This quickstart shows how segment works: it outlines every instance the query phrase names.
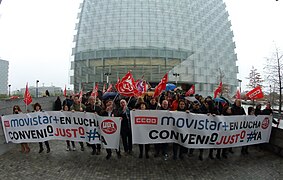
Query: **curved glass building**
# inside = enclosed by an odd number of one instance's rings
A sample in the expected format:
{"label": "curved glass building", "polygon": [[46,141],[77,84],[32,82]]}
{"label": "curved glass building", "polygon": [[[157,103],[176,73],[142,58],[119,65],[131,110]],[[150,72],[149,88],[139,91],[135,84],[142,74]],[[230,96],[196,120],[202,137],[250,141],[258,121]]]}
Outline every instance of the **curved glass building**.
{"label": "curved glass building", "polygon": [[237,56],[234,51],[235,47],[233,40],[233,34],[230,28],[232,23],[228,20],[228,13],[225,8],[225,3],[221,0],[110,0],[84,0],[80,7],[79,20],[76,26],[77,33],[74,38],[75,46],[73,49],[74,60],[72,66],[75,75],[71,76],[71,81],[74,85],[74,90],[78,92],[80,87],[83,83],[84,89],[92,90],[93,82],[105,82],[109,78],[109,82],[116,82],[118,77],[123,77],[130,69],[137,80],[142,77],[152,83],[158,83],[165,73],[169,71],[169,81],[187,86],[195,84],[196,92],[203,95],[211,95],[220,82],[220,74],[223,74],[222,81],[229,88],[231,93],[235,93],[238,82],[237,77],[238,69],[236,65]]}

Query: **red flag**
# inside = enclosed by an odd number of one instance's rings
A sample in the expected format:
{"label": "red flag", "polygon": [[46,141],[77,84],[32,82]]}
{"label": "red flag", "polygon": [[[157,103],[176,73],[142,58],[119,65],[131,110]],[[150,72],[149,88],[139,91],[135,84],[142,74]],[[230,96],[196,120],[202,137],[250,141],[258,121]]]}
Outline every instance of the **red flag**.
{"label": "red flag", "polygon": [[106,92],[111,92],[112,90],[112,84],[110,84]]}
{"label": "red flag", "polygon": [[147,92],[148,86],[146,81],[144,81],[143,86],[144,90],[143,88],[143,92]]}
{"label": "red flag", "polygon": [[260,99],[264,97],[263,93],[260,86],[257,86],[257,87],[250,91],[246,94],[247,97],[252,100],[255,99]]}
{"label": "red flag", "polygon": [[141,96],[145,91],[146,93],[146,83],[143,78],[145,77],[143,75],[142,78],[138,80],[135,82],[135,86],[138,91],[138,92],[137,96]]}
{"label": "red flag", "polygon": [[195,94],[195,86],[193,84],[190,89],[186,92],[185,96],[190,96],[191,94]]}
{"label": "red flag", "polygon": [[222,80],[219,85],[215,91],[214,92],[214,97],[215,99],[218,95],[218,94],[222,92]]}
{"label": "red flag", "polygon": [[239,88],[236,93],[236,99],[241,99],[241,94],[239,90]]}
{"label": "red flag", "polygon": [[24,101],[26,105],[28,105],[32,102],[32,98],[29,92],[28,87],[28,82],[26,85],[26,88],[24,96]]}
{"label": "red flag", "polygon": [[98,95],[98,83],[95,83],[95,86],[93,88],[93,92],[92,90],[91,96],[97,97]]}
{"label": "red flag", "polygon": [[64,92],[64,97],[68,97],[67,96],[66,84],[65,87],[63,94]]}
{"label": "red flag", "polygon": [[102,91],[103,95],[106,91],[106,83],[104,83]]}
{"label": "red flag", "polygon": [[82,88],[79,94],[79,101],[82,102],[83,91]]}
{"label": "red flag", "polygon": [[153,97],[155,97],[159,96],[162,92],[162,91],[166,89],[166,85],[168,81],[168,73],[166,73],[163,78],[162,78],[160,82],[157,86],[156,88],[155,86],[155,91]]}
{"label": "red flag", "polygon": [[117,84],[115,86],[117,90],[121,95],[126,96],[130,96],[128,97],[134,96],[138,94],[138,91],[135,86],[135,82],[133,77],[130,71],[121,79],[121,82],[118,78]]}

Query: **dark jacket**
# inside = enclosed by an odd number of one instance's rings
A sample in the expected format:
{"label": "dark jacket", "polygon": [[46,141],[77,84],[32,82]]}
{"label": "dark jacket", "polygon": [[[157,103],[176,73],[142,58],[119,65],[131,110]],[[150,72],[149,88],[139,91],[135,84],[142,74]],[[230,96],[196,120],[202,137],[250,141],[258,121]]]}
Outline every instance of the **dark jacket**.
{"label": "dark jacket", "polygon": [[257,108],[256,107],[255,112],[256,117],[258,115],[262,115],[262,110]]}
{"label": "dark jacket", "polygon": [[122,118],[121,125],[121,132],[126,132],[131,131],[131,125],[130,110],[128,107],[125,112],[124,112],[122,108],[119,108],[117,112],[117,115],[115,116],[120,117]]}
{"label": "dark jacket", "polygon": [[265,109],[262,111],[262,115],[268,115],[273,114],[273,110],[271,109]]}
{"label": "dark jacket", "polygon": [[58,97],[55,102],[54,105],[54,109],[55,111],[59,111],[62,110],[62,104],[60,98]]}
{"label": "dark jacket", "polygon": [[233,105],[231,109],[233,115],[246,115],[245,111],[243,107],[239,107],[234,104]]}
{"label": "dark jacket", "polygon": [[149,103],[148,108],[150,110],[156,110],[157,109],[157,105],[159,104],[155,103],[153,106],[151,103]]}
{"label": "dark jacket", "polygon": [[102,109],[100,106],[96,106],[94,105],[88,104],[86,107],[85,111],[88,112],[93,112],[94,113],[95,112],[99,115],[101,115],[102,111],[101,113]]}

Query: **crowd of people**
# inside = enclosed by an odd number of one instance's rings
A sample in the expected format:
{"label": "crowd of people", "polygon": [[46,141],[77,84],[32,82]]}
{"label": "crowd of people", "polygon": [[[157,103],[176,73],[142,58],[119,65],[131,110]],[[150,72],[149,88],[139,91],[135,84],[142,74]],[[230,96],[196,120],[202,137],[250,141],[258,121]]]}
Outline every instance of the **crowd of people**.
{"label": "crowd of people", "polygon": [[[138,109],[141,110],[160,110],[181,111],[189,113],[230,116],[233,115],[247,115],[239,99],[235,100],[234,104],[226,103],[215,102],[211,96],[203,97],[197,94],[186,99],[183,94],[171,93],[169,91],[161,94],[157,99],[150,96],[124,98],[120,96],[117,96],[113,99],[106,99],[102,100],[101,98],[92,96],[84,96],[81,102],[78,96],[67,96],[63,103],[58,96],[53,106],[55,111],[75,111],[96,113],[101,116],[121,117],[121,130],[120,134],[122,140],[123,150],[126,155],[131,155],[133,152],[132,136],[130,111]],[[182,159],[187,155],[192,157],[195,149],[189,149],[174,142],[172,146],[167,143],[162,143],[160,144],[139,144],[139,158],[149,158],[150,156],[149,152],[151,147],[154,152],[152,156],[157,157],[162,156],[166,160],[169,158],[168,153],[170,148],[172,147],[173,160]],[[228,153],[234,154],[233,148],[214,149],[212,148],[208,150],[209,154],[208,158],[212,159],[217,158],[219,159],[224,158],[224,159],[228,158]],[[265,109],[261,110],[261,106],[259,103],[256,108],[250,107],[248,109],[248,115],[269,115],[273,113],[269,102],[268,102]],[[101,155],[101,144],[86,144],[92,148],[92,155]],[[76,149],[75,142],[66,141],[66,151],[75,151]],[[27,143],[21,143],[22,151],[28,153],[30,149]],[[249,155],[248,146],[241,147],[241,155]],[[204,153],[205,149],[198,149],[199,153],[198,157],[201,162],[204,158]],[[21,113],[20,107],[16,105],[13,108],[13,113],[16,114]],[[36,103],[34,105],[34,111],[42,111],[40,104]],[[110,159],[112,155],[112,149],[106,149],[107,154],[106,159]],[[39,142],[39,153],[43,153],[43,142]],[[50,151],[50,147],[48,141],[44,142],[48,154]],[[81,152],[85,150],[84,144],[83,142],[79,142]],[[121,151],[119,147],[116,152],[118,158],[121,158]],[[214,152],[216,149],[216,157]]]}

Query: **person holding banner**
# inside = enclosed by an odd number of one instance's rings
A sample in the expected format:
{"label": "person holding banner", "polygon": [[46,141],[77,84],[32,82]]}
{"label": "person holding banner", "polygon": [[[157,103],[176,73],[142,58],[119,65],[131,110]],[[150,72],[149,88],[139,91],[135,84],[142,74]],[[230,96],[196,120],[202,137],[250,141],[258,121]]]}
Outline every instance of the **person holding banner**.
{"label": "person holding banner", "polygon": [[[39,103],[35,103],[34,106],[34,112],[38,112],[42,111],[41,106]],[[39,146],[40,150],[39,148],[39,153],[42,153],[44,149],[43,147],[43,143],[41,142],[39,142]],[[44,141],[45,144],[47,149],[47,153],[51,152],[50,151],[49,141],[48,143],[48,141]]]}
{"label": "person holding banner", "polygon": [[152,110],[156,110],[158,105],[158,104],[155,98],[151,98],[149,102],[149,104],[148,109]]}
{"label": "person holding banner", "polygon": [[[267,102],[266,107],[263,111],[262,109],[262,115],[271,115],[272,117],[273,113],[273,109],[272,111],[270,102]],[[279,125],[279,122],[275,121],[277,120],[272,119],[272,123],[277,124],[275,125]]]}
{"label": "person holding banner", "polygon": [[[248,155],[249,154],[248,150],[248,146],[242,146],[241,153],[243,155]],[[255,115],[256,110],[252,107],[248,107],[248,115]],[[260,108],[257,109],[260,110],[260,114],[261,114],[261,110],[259,109],[261,109],[261,105],[259,103],[260,107]],[[255,106],[258,107],[258,106],[259,105]]]}
{"label": "person holding banner", "polygon": [[[25,153],[29,153],[30,151],[30,149],[27,143],[21,143],[21,152]],[[13,114],[18,114],[22,113],[22,112],[19,106],[18,105],[14,105],[13,108]]]}
{"label": "person holding banner", "polygon": [[[86,112],[91,112],[96,114],[101,115],[102,108],[98,105],[96,105],[96,102],[98,99],[99,98],[95,99],[95,97],[94,96],[90,96],[88,99],[88,103],[86,107]],[[95,155],[99,155],[101,150],[101,144],[90,144],[90,145],[92,148],[92,153],[90,154]]]}
{"label": "person holding banner", "polygon": [[[196,100],[192,102],[192,109],[190,109],[190,111],[191,113],[200,114],[206,114],[207,112],[208,105],[205,101],[203,104],[202,108],[200,106],[199,101]],[[202,161],[203,159],[203,151],[204,151],[203,149],[199,149],[199,160]],[[192,149],[189,149],[189,155],[187,156],[192,157],[193,155],[194,149],[190,148]],[[203,113],[202,109],[203,111],[204,110],[205,112]]]}
{"label": "person holding banner", "polygon": [[[148,144],[142,145],[144,144],[139,144],[139,152],[140,150],[139,158],[142,158],[143,156],[143,147],[145,147],[145,154],[147,160],[149,157],[149,153],[150,145]],[[145,102],[140,102],[139,105],[138,109],[142,110],[146,110],[147,108],[147,106]]]}
{"label": "person holding banner", "polygon": [[[164,158],[164,160],[167,160],[168,159],[168,155],[167,151],[168,143],[159,143],[161,144],[156,144],[154,145],[155,149],[155,153],[154,157],[158,157],[160,153],[161,149],[162,150],[162,154]],[[161,107],[157,109],[160,110],[165,110],[169,111],[170,109],[169,110],[169,105],[168,100],[164,99],[161,104]]]}
{"label": "person holding banner", "polygon": [[[77,96],[74,97],[74,102],[72,106],[71,105],[71,109],[73,112],[78,111],[82,112],[85,111],[86,108],[84,104],[81,103],[79,97]],[[84,151],[84,146],[83,142],[79,142],[79,143],[81,147],[81,151]]]}
{"label": "person holding banner", "polygon": [[259,102],[256,106],[254,114],[254,115],[258,116],[256,115],[261,115],[262,113],[261,107],[262,107],[260,103]]}
{"label": "person holding banner", "polygon": [[[66,151],[72,151],[70,150],[76,151],[76,149],[74,141],[71,141],[72,146],[72,150],[71,148],[69,139],[68,141],[67,139],[66,142],[67,146]],[[63,111],[69,111],[70,110],[68,105],[66,104],[64,105],[63,106]]]}
{"label": "person holding banner", "polygon": [[[178,148],[179,150],[179,158],[182,159],[184,158],[183,154],[188,152],[188,149],[184,147],[183,146],[176,143],[173,143],[173,159],[176,160],[177,158]],[[180,99],[178,103],[177,109],[175,110],[185,112],[189,112],[186,107],[186,105],[185,100],[181,99]]]}
{"label": "person holding banner", "polygon": [[[225,105],[222,110],[222,115],[227,116],[231,116],[232,114],[231,106],[230,108],[229,105]],[[222,148],[222,156],[225,160],[226,159],[228,158],[227,153],[227,151],[232,150],[231,148]],[[220,157],[220,153],[216,156]]]}
{"label": "person holding banner", "polygon": [[[218,115],[220,114],[212,99],[212,97],[208,96],[205,101],[206,101],[206,103],[207,115],[211,115],[213,116]],[[213,150],[215,149],[211,148],[209,150],[209,157],[210,159],[214,159]],[[219,156],[221,149],[217,149],[218,158],[220,159],[220,154]]]}
{"label": "person holding banner", "polygon": [[[113,100],[110,100],[106,101],[105,105],[106,107],[104,111],[102,111],[101,116],[114,117],[115,111],[114,113],[113,104]],[[112,154],[112,150],[110,149],[106,149],[107,154],[106,159],[109,160],[111,158]],[[120,149],[120,145],[118,150],[117,148],[116,151],[118,159],[122,158],[121,157]]]}
{"label": "person holding banner", "polygon": [[[246,113],[244,109],[241,105],[242,103],[241,104],[241,99],[236,99],[231,109],[232,113],[232,115],[246,115]],[[234,153],[232,149],[233,148],[229,148],[229,152],[233,154]],[[244,151],[243,149],[242,147],[242,151]]]}
{"label": "person holding banner", "polygon": [[121,132],[122,140],[124,148],[125,153],[132,154],[132,140],[131,123],[130,114],[130,110],[127,105],[127,103],[125,99],[121,99],[120,102],[120,107],[117,112],[117,116],[122,118],[121,125]]}

